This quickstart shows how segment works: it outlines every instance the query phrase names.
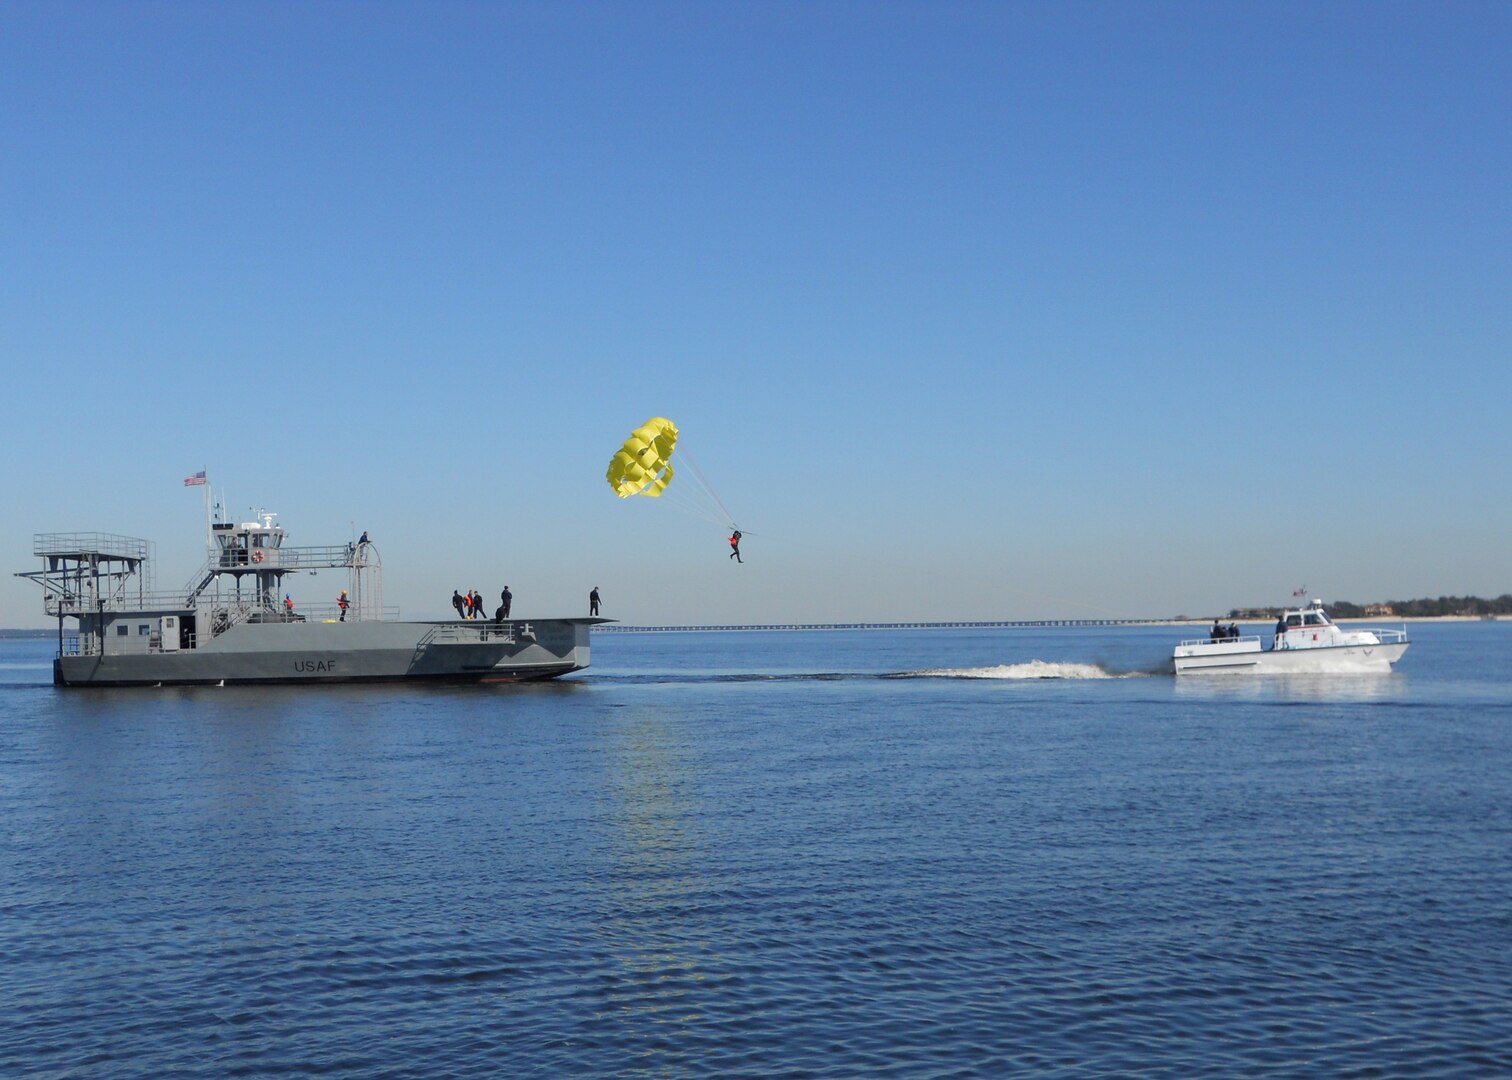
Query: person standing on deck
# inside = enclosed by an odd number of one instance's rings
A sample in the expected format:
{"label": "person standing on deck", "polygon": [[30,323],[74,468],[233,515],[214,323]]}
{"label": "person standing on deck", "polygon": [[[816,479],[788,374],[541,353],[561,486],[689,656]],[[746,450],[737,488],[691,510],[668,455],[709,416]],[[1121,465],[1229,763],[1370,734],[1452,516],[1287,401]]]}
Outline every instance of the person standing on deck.
{"label": "person standing on deck", "polygon": [[506,585],[501,593],[501,606],[502,618],[506,619],[510,616],[510,612],[512,603],[512,594],[510,588]]}
{"label": "person standing on deck", "polygon": [[600,609],[600,595],[597,585],[591,591],[589,596],[590,606],[590,616],[598,616]]}
{"label": "person standing on deck", "polygon": [[467,615],[466,608],[466,601],[457,590],[454,589],[452,603],[460,618],[465,619]]}
{"label": "person standing on deck", "polygon": [[349,606],[347,591],[342,589],[336,603],[340,612],[339,621],[344,622],[346,618],[347,611]]}

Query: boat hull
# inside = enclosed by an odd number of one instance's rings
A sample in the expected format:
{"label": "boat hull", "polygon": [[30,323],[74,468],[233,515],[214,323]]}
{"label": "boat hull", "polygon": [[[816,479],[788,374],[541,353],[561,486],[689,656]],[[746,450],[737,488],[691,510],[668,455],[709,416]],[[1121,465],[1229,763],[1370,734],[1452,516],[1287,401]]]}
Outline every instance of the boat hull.
{"label": "boat hull", "polygon": [[197,648],[168,652],[59,656],[54,661],[54,682],[63,686],[121,686],[339,683],[384,681],[511,682],[554,678],[589,666],[589,627],[599,619],[559,619],[492,629],[482,624],[390,623],[249,623],[233,627]]}
{"label": "boat hull", "polygon": [[1407,642],[1345,644],[1304,648],[1262,650],[1256,640],[1229,642],[1222,641],[1178,647],[1173,659],[1177,675],[1328,673],[1386,673],[1400,659],[1408,647]]}

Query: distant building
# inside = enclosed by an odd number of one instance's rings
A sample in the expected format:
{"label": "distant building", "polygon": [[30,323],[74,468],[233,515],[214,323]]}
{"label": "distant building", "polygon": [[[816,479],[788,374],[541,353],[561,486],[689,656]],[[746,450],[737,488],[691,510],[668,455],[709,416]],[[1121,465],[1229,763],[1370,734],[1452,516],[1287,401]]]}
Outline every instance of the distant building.
{"label": "distant building", "polygon": [[1380,603],[1368,604],[1364,607],[1364,613],[1366,617],[1379,617],[1394,616],[1395,612],[1390,604]]}

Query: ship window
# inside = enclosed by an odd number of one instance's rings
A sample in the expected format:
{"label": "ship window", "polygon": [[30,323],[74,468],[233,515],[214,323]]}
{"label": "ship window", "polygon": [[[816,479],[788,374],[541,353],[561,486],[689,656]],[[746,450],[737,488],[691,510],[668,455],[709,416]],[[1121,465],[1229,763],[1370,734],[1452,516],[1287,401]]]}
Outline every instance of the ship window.
{"label": "ship window", "polygon": [[138,631],[139,636],[148,636],[151,632],[150,624],[139,624]]}
{"label": "ship window", "polygon": [[117,636],[126,636],[129,632],[129,627],[124,624],[119,624],[116,628]]}
{"label": "ship window", "polygon": [[1321,625],[1324,623],[1318,614],[1314,613],[1308,613],[1305,617],[1305,624],[1311,626]]}
{"label": "ship window", "polygon": [[1301,625],[1301,621],[1298,615],[1293,614],[1286,617],[1286,626],[1293,627]]}

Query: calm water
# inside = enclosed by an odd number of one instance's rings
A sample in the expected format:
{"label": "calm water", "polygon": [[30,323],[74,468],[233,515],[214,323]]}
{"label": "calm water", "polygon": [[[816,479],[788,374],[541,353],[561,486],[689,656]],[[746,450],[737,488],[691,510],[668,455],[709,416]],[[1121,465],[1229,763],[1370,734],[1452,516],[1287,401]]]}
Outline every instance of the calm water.
{"label": "calm water", "polygon": [[1512,623],[1416,626],[1405,662],[1389,677],[1179,681],[1159,672],[1179,631],[1165,629],[596,636],[593,669],[573,680],[538,687],[55,691],[46,641],[0,644],[0,1076],[459,1075],[551,1076],[1488,1076],[1512,1073]]}

